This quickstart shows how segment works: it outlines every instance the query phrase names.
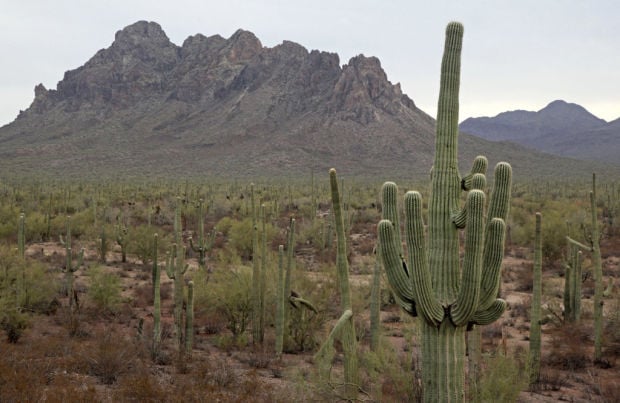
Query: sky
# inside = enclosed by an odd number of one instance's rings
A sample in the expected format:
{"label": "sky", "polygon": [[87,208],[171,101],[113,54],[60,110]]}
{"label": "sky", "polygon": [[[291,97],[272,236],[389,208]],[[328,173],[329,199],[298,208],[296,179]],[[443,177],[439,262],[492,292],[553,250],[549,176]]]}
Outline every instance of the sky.
{"label": "sky", "polygon": [[55,89],[66,71],[80,67],[99,50],[110,46],[117,31],[139,20],[158,22],[172,42],[180,46],[188,36],[200,33],[207,36],[218,34],[228,39],[239,28],[253,32],[264,46],[272,47],[287,39],[307,48],[339,53],[341,66],[358,54],[378,57],[391,83],[400,83],[403,91],[426,113],[436,116],[440,66],[445,27],[449,21],[460,21],[465,27],[461,77],[460,120],[470,117],[494,116],[501,112],[518,109],[536,111],[557,99],[579,104],[598,117],[610,121],[620,117],[620,4],[617,0],[264,0],[170,0],[0,0],[0,126],[12,122],[20,111],[28,108],[34,97],[34,87],[41,82],[47,89]]}

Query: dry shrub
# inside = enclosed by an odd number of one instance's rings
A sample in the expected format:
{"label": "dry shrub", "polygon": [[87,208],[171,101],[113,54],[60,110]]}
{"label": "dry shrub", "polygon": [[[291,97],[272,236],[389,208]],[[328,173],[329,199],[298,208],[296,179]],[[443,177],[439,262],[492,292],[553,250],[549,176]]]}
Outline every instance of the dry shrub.
{"label": "dry shrub", "polygon": [[153,286],[149,283],[147,284],[143,284],[139,286],[134,288],[134,297],[132,301],[132,307],[144,307],[153,305]]}
{"label": "dry shrub", "polygon": [[543,359],[551,367],[564,370],[573,371],[582,369],[586,367],[590,361],[590,353],[587,347],[592,344],[591,336],[593,333],[592,329],[579,324],[571,324],[567,323],[556,329],[551,334],[551,347],[549,355]]}
{"label": "dry shrub", "polygon": [[558,391],[562,388],[568,386],[568,380],[565,374],[558,370],[546,366],[541,368],[539,376],[538,381],[530,386],[530,390],[534,392],[551,391]]}
{"label": "dry shrub", "polygon": [[607,383],[600,385],[600,392],[601,398],[603,403],[613,403],[617,402],[620,395],[620,385],[616,382],[607,382]]}
{"label": "dry shrub", "polygon": [[196,326],[200,329],[203,329],[206,334],[211,335],[220,333],[225,329],[226,325],[226,320],[224,316],[216,311],[211,313],[203,315],[195,319]]}
{"label": "dry shrub", "polygon": [[118,384],[118,388],[114,393],[116,401],[134,401],[138,402],[157,401],[162,401],[166,393],[166,389],[160,385],[155,377],[146,370],[142,370],[137,373],[133,373],[120,378]]}
{"label": "dry shrub", "polygon": [[120,376],[129,372],[135,364],[136,358],[136,353],[138,346],[132,341],[125,339],[121,339],[110,330],[95,335],[96,344],[86,352],[83,356],[87,364],[88,373],[99,378],[101,382],[108,385],[115,383]]}
{"label": "dry shrub", "polygon": [[100,401],[102,398],[97,395],[97,391],[94,385],[85,384],[82,379],[72,379],[76,377],[69,374],[63,373],[56,375],[53,380],[44,391],[44,401],[55,402],[85,402],[92,401],[90,402]]}
{"label": "dry shrub", "polygon": [[514,290],[520,292],[531,292],[533,288],[533,263],[526,263],[528,264],[523,264],[513,271],[517,272],[515,281]]}
{"label": "dry shrub", "polygon": [[4,351],[2,359],[0,362],[0,401],[15,402],[41,401],[43,395],[42,388],[38,387],[33,387],[33,385],[44,385],[48,383],[48,369],[45,364],[46,359],[43,362],[24,357],[14,352],[8,354]]}

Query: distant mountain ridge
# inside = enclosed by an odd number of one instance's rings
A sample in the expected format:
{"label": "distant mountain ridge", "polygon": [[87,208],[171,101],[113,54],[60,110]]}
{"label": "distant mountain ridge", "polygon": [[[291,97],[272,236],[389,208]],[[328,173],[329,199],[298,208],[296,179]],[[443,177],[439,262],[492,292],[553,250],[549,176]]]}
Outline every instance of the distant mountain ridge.
{"label": "distant mountain ridge", "polygon": [[618,154],[620,150],[620,119],[608,123],[592,114],[580,105],[559,100],[555,100],[537,112],[518,110],[501,113],[494,117],[487,117],[469,118],[463,121],[459,127],[461,131],[494,141],[510,141],[542,151],[558,155],[596,161],[607,161],[611,163],[618,163]]}
{"label": "distant mountain ridge", "polygon": [[[139,21],[117,32],[112,45],[99,51],[81,67],[67,71],[55,90],[36,85],[34,102],[15,121],[0,128],[0,171],[4,174],[44,173],[64,176],[85,175],[143,176],[147,175],[263,177],[270,176],[293,176],[335,167],[346,174],[387,178],[420,175],[427,177],[433,159],[435,121],[402,92],[399,84],[391,84],[377,58],[358,55],[341,67],[338,54],[309,50],[288,40],[272,48],[264,47],[251,32],[239,30],[230,37],[195,35],[188,37],[180,47],[172,43],[156,22]],[[551,174],[569,170],[579,163],[463,134],[460,138],[460,159],[465,168],[478,153],[489,156],[491,165],[500,160],[510,161],[517,172],[530,170]]]}

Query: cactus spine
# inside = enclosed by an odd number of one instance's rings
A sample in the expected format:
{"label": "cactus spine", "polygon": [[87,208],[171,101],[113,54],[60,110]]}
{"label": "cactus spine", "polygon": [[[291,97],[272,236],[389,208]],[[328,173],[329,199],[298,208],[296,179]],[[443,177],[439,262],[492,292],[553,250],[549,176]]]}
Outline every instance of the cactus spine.
{"label": "cactus spine", "polygon": [[530,384],[534,384],[538,381],[540,373],[541,341],[541,311],[542,277],[542,246],[541,223],[542,218],[541,213],[536,213],[535,242],[535,246],[533,272],[533,280],[532,299],[530,313],[530,348],[529,352],[530,374]]}
{"label": "cactus spine", "polygon": [[330,333],[327,339],[315,356],[320,357],[326,357],[332,349],[334,340],[339,335],[342,343],[344,354],[344,398],[347,400],[355,400],[358,392],[358,372],[357,347],[351,300],[351,296],[348,275],[348,266],[346,252],[346,242],[342,209],[335,168],[330,171],[330,179],[332,202],[336,226],[337,242],[337,253],[336,262],[338,281],[341,297],[341,306],[343,311],[342,315]]}
{"label": "cactus spine", "polygon": [[[490,324],[500,317],[506,306],[505,301],[496,298],[499,290],[501,263],[503,256],[506,219],[510,197],[512,171],[508,163],[498,163],[495,169],[495,182],[488,209],[487,220],[483,216],[486,196],[483,191],[473,188],[472,184],[486,171],[487,161],[485,157],[477,157],[469,175],[461,179],[457,168],[458,140],[458,97],[463,26],[455,22],[448,24],[441,73],[441,82],[438,106],[435,157],[431,177],[431,197],[429,205],[428,248],[426,243],[422,218],[422,201],[419,192],[409,192],[405,195],[406,229],[407,248],[409,253],[408,264],[404,264],[403,256],[397,234],[400,229],[387,218],[380,222],[378,228],[384,266],[392,288],[403,308],[413,316],[420,315],[423,319],[421,325],[424,402],[448,401],[465,401],[464,388],[465,332],[468,326]],[[459,260],[459,230],[465,226],[465,254],[461,271]],[[464,210],[459,210],[460,190],[468,191]],[[389,205],[395,206],[395,198],[382,201],[384,208]]]}

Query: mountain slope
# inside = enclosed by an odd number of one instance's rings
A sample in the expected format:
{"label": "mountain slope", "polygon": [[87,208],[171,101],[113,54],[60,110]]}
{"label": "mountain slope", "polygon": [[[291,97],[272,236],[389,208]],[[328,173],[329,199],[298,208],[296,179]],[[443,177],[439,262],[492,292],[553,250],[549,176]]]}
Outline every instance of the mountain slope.
{"label": "mountain slope", "polygon": [[617,163],[617,154],[620,149],[620,128],[618,124],[608,123],[598,118],[579,105],[558,100],[552,102],[544,108],[537,112],[521,111],[522,110],[501,113],[494,117],[468,118],[460,124],[460,130],[487,139],[497,141],[510,141],[553,154],[584,159],[607,161],[611,163]]}
{"label": "mountain slope", "polygon": [[[118,31],[111,46],[98,52],[82,66],[66,73],[54,90],[37,85],[33,104],[10,124],[0,128],[0,168],[4,174],[39,173],[70,175],[174,175],[251,177],[260,176],[291,176],[336,167],[343,173],[377,176],[429,175],[434,145],[434,120],[415,106],[414,102],[388,80],[377,58],[358,55],[341,67],[338,55],[314,50],[310,52],[298,44],[287,41],[272,48],[264,47],[252,33],[240,29],[227,40],[217,35],[208,37],[199,34],[188,37],[180,47],[172,43],[157,23],[141,21]],[[560,172],[576,163],[464,135],[461,139],[462,160],[466,165],[477,153],[510,160],[516,169]]]}

